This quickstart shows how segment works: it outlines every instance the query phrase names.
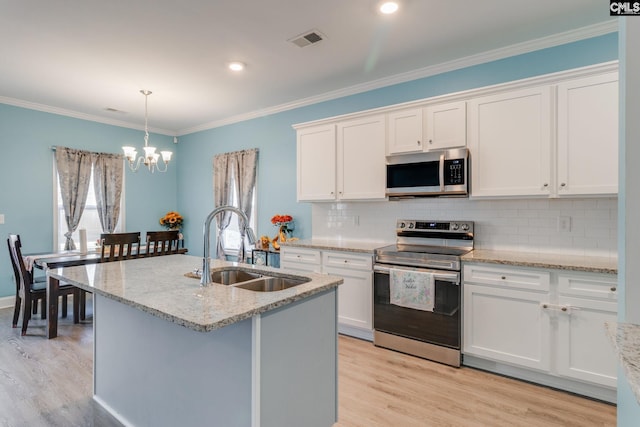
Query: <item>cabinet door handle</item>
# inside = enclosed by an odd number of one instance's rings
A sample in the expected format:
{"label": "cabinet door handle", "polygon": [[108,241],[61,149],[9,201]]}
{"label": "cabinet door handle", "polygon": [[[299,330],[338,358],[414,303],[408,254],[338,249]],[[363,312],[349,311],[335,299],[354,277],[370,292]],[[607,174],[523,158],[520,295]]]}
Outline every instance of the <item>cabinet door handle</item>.
{"label": "cabinet door handle", "polygon": [[560,186],[562,188],[566,186],[566,183],[561,183]]}
{"label": "cabinet door handle", "polygon": [[433,140],[431,139],[429,139],[429,144],[433,144]]}
{"label": "cabinet door handle", "polygon": [[550,185],[548,183],[544,183],[543,186],[545,188],[546,188]]}
{"label": "cabinet door handle", "polygon": [[548,305],[546,304],[542,304],[542,308],[545,309],[549,308],[548,307]]}
{"label": "cabinet door handle", "polygon": [[421,141],[419,139],[417,142],[418,145],[421,145]]}
{"label": "cabinet door handle", "polygon": [[501,276],[502,281],[503,280],[506,280],[506,276]]}
{"label": "cabinet door handle", "polygon": [[561,306],[561,311],[566,312],[568,310],[567,307],[563,306],[562,308]]}
{"label": "cabinet door handle", "polygon": [[616,292],[617,289],[618,288],[614,286],[610,288],[611,293],[612,292]]}

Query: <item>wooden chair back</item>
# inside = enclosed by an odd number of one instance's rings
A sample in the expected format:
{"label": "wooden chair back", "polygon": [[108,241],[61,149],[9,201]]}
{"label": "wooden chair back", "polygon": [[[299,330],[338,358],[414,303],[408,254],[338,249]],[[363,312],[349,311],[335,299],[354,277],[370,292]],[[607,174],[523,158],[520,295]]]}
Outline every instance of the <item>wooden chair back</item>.
{"label": "wooden chair back", "polygon": [[146,252],[145,256],[155,256],[177,254],[179,246],[179,230],[170,230],[168,231],[150,231],[146,233]]}
{"label": "wooden chair back", "polygon": [[21,251],[21,244],[19,236],[15,234],[10,234],[7,240],[9,252],[16,281],[16,296],[23,297],[25,292],[26,287],[32,283],[31,274],[26,268]]}
{"label": "wooden chair back", "polygon": [[140,246],[140,232],[132,232],[130,233],[107,233],[101,234],[100,240],[101,244],[101,262],[107,262],[124,260],[138,258]]}

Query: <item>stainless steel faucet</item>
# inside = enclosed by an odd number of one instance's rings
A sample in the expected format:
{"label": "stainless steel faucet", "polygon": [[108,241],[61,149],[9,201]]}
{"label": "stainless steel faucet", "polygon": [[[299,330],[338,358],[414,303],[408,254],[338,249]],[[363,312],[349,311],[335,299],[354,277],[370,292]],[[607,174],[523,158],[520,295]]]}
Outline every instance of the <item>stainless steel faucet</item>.
{"label": "stainless steel faucet", "polygon": [[[242,225],[245,233],[250,244],[255,244],[256,240],[256,235],[249,225],[249,220],[245,213],[236,207],[226,205],[228,206],[221,206],[213,210],[207,217],[204,223],[203,232],[204,245],[203,262],[202,274],[200,283],[202,287],[211,283],[210,262],[210,229],[211,223],[216,216],[221,212],[230,211],[237,214],[242,220]],[[245,258],[244,249],[240,255],[240,261],[244,262]]]}

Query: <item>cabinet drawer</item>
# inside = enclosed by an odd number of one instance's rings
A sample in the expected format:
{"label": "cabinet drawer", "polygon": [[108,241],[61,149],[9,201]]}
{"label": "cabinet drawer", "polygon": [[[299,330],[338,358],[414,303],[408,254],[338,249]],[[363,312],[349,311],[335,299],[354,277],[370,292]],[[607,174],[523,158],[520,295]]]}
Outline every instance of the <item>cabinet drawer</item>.
{"label": "cabinet drawer", "polygon": [[348,252],[323,252],[322,258],[323,258],[322,262],[324,267],[335,267],[366,271],[372,271],[373,265],[373,257],[370,255],[353,254]]}
{"label": "cabinet drawer", "polygon": [[321,251],[312,249],[297,248],[281,247],[281,263],[285,262],[290,263],[292,262],[295,263],[307,264],[321,266]]}
{"label": "cabinet drawer", "polygon": [[483,284],[518,289],[523,289],[543,291],[548,291],[550,286],[550,275],[548,272],[518,268],[502,267],[492,267],[484,265],[468,264],[464,264],[463,277],[464,282]]}
{"label": "cabinet drawer", "polygon": [[560,294],[566,295],[577,296],[591,297],[613,301],[617,301],[617,276],[613,275],[585,274],[568,274],[560,273],[558,276],[558,287]]}

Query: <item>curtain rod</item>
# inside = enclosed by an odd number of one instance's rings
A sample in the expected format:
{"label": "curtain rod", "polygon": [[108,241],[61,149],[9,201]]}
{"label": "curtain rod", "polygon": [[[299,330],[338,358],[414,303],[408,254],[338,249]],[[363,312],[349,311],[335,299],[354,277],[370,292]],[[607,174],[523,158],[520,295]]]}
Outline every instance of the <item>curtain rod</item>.
{"label": "curtain rod", "polygon": [[[104,152],[92,152],[87,150],[79,149],[75,149],[74,147],[74,150],[83,151],[94,154],[101,154],[118,155],[122,155],[122,153],[117,153],[119,152],[114,153]],[[50,149],[55,152],[56,151],[58,147],[56,146],[50,146]]]}

